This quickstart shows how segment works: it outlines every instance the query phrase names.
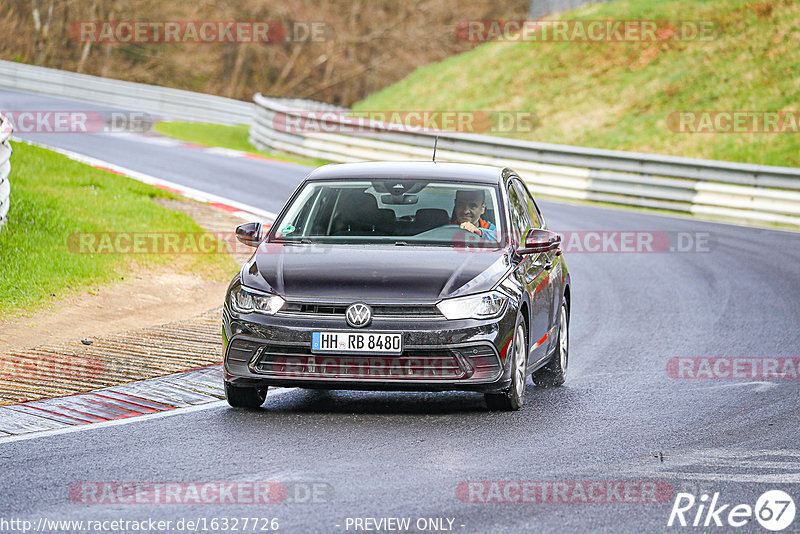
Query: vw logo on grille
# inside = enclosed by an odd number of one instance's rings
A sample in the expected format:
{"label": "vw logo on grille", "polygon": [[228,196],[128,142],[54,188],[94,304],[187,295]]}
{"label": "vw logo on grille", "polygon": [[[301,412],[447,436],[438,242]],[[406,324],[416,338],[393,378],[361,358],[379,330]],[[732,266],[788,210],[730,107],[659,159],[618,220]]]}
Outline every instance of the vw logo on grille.
{"label": "vw logo on grille", "polygon": [[346,322],[352,327],[358,328],[367,326],[372,321],[372,311],[370,307],[363,303],[355,303],[346,308]]}

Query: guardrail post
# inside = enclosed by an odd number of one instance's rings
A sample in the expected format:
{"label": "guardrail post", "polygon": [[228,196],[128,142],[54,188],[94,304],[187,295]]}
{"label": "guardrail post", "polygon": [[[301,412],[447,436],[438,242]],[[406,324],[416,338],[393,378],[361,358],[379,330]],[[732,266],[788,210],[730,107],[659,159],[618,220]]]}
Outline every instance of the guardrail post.
{"label": "guardrail post", "polygon": [[9,139],[13,131],[13,128],[9,120],[0,115],[0,231],[7,220],[10,204],[10,158],[12,150]]}

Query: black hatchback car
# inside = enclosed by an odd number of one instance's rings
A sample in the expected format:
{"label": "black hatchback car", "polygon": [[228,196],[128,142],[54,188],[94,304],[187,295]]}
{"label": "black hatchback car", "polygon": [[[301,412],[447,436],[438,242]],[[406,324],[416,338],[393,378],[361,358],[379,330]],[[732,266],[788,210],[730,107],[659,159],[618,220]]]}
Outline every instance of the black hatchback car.
{"label": "black hatchback car", "polygon": [[381,163],[327,165],[314,170],[299,186],[268,231],[258,222],[237,227],[237,239],[257,249],[228,287],[223,314],[225,392],[230,406],[255,408],[264,403],[269,386],[334,389],[413,390],[465,390],[483,392],[490,409],[517,410],[522,404],[528,374],[538,386],[563,385],[568,362],[568,329],[570,313],[570,278],[560,247],[560,236],[548,230],[538,206],[517,174],[512,169],[454,163]]}

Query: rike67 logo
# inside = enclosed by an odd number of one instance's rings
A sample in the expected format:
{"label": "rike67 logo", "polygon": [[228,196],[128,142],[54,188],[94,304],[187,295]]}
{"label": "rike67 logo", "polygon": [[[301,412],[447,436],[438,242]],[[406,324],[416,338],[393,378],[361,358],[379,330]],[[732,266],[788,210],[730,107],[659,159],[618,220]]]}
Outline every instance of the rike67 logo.
{"label": "rike67 logo", "polygon": [[765,529],[775,532],[782,531],[791,525],[795,519],[796,507],[793,498],[785,492],[780,490],[768,490],[757,499],[754,508],[748,504],[730,504],[721,502],[719,492],[715,492],[710,498],[708,494],[702,494],[699,499],[690,493],[677,493],[669,518],[667,526],[718,527],[732,527],[737,528],[749,524],[754,519]]}

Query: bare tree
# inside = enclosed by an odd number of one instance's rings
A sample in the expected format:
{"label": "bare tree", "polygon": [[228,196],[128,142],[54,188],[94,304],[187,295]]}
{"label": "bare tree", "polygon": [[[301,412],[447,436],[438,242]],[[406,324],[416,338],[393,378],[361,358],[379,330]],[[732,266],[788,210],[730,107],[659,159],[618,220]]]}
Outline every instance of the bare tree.
{"label": "bare tree", "polygon": [[[0,40],[0,54],[2,58],[116,78],[188,89],[248,100],[256,91],[275,96],[300,96],[348,105],[402,78],[420,66],[472,48],[478,44],[457,39],[456,24],[467,19],[525,18],[528,7],[528,0],[512,0],[501,5],[493,0],[364,0],[344,1],[298,0],[289,4],[280,0],[243,0],[231,3],[209,0],[193,3],[163,2],[159,0],[5,0],[0,7],[0,20],[4,20]],[[76,28],[81,21],[275,21],[287,29],[286,39],[273,43],[96,43],[80,41]],[[308,27],[312,22],[323,28],[324,40],[301,39],[295,30]]]}

